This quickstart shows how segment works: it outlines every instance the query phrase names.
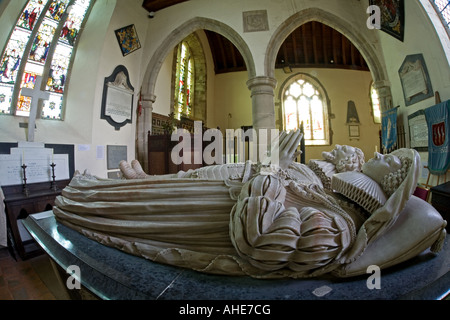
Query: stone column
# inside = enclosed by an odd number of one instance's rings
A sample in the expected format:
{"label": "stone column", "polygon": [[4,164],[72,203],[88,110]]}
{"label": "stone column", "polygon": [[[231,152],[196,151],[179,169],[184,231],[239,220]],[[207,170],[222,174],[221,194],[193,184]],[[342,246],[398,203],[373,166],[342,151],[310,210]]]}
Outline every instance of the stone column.
{"label": "stone column", "polygon": [[251,79],[247,81],[247,85],[251,92],[252,104],[253,128],[257,130],[260,129],[270,129],[275,128],[275,111],[274,94],[274,90],[277,84],[277,80],[273,78],[264,76],[260,76]]}
{"label": "stone column", "polygon": [[251,92],[252,104],[253,129],[255,129],[258,137],[257,145],[258,161],[265,162],[267,156],[270,155],[272,136],[273,130],[269,129],[275,129],[275,113],[274,90],[277,84],[277,80],[271,77],[261,76],[250,79],[247,82],[247,86]]}
{"label": "stone column", "polygon": [[381,112],[384,112],[392,108],[393,106],[392,100],[392,96],[390,84],[388,81],[377,81],[373,83],[376,90],[377,90],[380,102],[380,108]]}
{"label": "stone column", "polygon": [[152,118],[153,104],[156,100],[156,96],[152,94],[144,94],[141,96],[142,112],[140,117],[141,121],[139,123],[137,137],[137,157],[138,161],[142,164],[144,170],[148,173],[148,132],[151,132],[152,128]]}

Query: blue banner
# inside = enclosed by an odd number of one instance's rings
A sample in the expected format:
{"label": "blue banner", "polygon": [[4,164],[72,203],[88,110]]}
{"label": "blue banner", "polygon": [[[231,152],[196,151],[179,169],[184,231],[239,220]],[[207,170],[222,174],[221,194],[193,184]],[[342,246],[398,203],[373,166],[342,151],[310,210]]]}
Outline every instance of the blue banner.
{"label": "blue banner", "polygon": [[395,149],[397,145],[397,107],[389,110],[382,113],[382,145],[385,151],[389,153]]}
{"label": "blue banner", "polygon": [[424,110],[428,128],[429,144],[428,148],[429,152],[428,163],[428,170],[435,175],[441,175],[446,173],[450,166],[449,134],[450,132],[450,100],[431,107]]}

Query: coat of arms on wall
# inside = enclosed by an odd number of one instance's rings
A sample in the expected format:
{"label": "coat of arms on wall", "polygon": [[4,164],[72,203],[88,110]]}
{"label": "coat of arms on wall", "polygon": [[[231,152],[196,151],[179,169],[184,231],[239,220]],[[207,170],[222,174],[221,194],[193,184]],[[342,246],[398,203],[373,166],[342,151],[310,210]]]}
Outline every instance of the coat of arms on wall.
{"label": "coat of arms on wall", "polygon": [[379,7],[381,12],[381,30],[387,33],[401,41],[403,41],[404,37],[405,19],[405,13],[404,0],[369,0],[370,5],[375,5]]}
{"label": "coat of arms on wall", "polygon": [[115,30],[115,33],[123,56],[125,56],[141,48],[141,46],[137,33],[136,29],[134,25],[131,25]]}

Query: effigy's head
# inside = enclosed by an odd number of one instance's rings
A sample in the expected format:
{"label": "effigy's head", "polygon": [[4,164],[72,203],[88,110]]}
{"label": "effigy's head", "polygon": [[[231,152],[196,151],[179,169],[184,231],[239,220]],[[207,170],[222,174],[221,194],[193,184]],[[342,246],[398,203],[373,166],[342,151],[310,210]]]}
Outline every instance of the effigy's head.
{"label": "effigy's head", "polygon": [[376,152],[373,158],[363,164],[362,168],[362,172],[350,171],[338,173],[333,176],[331,184],[332,189],[348,198],[363,207],[367,212],[372,213],[383,206],[390,197],[394,197],[398,202],[408,198],[414,191],[420,171],[419,165],[420,157],[416,151],[412,149],[399,149],[390,154],[382,155]]}
{"label": "effigy's head", "polygon": [[390,197],[405,179],[409,171],[412,161],[413,160],[406,156],[397,156],[393,154],[389,154],[383,155],[375,151],[374,157],[367,162],[362,167],[362,172],[380,184],[384,192]]}
{"label": "effigy's head", "polygon": [[332,151],[328,152],[323,152],[322,155],[325,160],[334,164],[337,172],[356,171],[361,171],[362,167],[365,162],[364,158],[364,154],[361,149],[352,146],[344,145],[335,145],[335,147]]}

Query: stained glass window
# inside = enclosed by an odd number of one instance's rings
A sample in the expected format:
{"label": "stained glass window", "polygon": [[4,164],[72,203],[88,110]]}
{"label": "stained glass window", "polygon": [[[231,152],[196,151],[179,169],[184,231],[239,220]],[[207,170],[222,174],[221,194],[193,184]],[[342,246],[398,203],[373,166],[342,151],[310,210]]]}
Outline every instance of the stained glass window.
{"label": "stained glass window", "polygon": [[378,92],[372,83],[371,88],[371,96],[372,112],[374,120],[374,123],[381,123],[381,113],[380,102]]}
{"label": "stained glass window", "polygon": [[194,61],[192,57],[191,52],[188,45],[184,42],[182,42],[178,49],[177,62],[176,81],[175,100],[176,104],[175,113],[177,120],[182,116],[189,118],[193,117],[192,111],[192,107],[194,87]]}
{"label": "stained glass window", "polygon": [[294,80],[287,88],[284,93],[283,108],[284,106],[284,129],[288,131],[299,129],[303,122],[304,132],[305,144],[310,145],[324,145],[329,143],[328,122],[328,117],[326,101],[323,92],[319,86],[314,84],[303,76],[302,78]]}
{"label": "stained glass window", "polygon": [[[62,120],[63,105],[67,74],[69,70],[74,49],[78,39],[83,22],[87,17],[87,13],[95,0],[29,0],[19,17],[1,57],[0,74],[0,114],[8,114],[20,116],[29,116],[32,98],[21,94],[22,88],[34,89],[36,77],[44,77],[45,90],[50,92],[50,99],[43,102],[40,118]],[[16,84],[20,78],[20,85]]]}

